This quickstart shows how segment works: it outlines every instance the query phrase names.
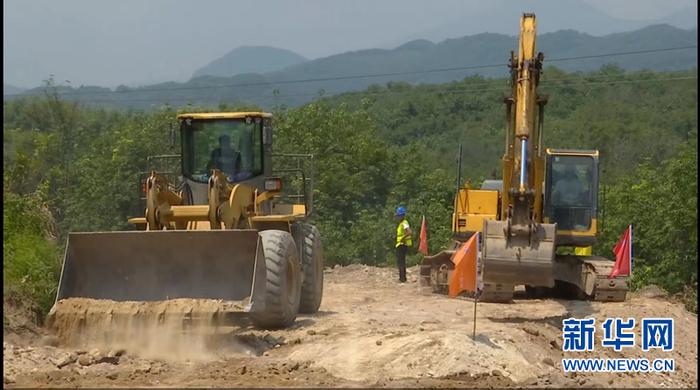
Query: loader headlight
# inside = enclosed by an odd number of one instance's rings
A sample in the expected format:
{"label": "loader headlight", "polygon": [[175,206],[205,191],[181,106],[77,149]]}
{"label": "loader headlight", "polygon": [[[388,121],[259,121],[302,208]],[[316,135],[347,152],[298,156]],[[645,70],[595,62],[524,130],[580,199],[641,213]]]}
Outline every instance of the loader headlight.
{"label": "loader headlight", "polygon": [[280,191],[282,188],[282,182],[281,178],[277,177],[273,177],[275,178],[266,178],[266,179],[264,183],[264,189],[267,191]]}

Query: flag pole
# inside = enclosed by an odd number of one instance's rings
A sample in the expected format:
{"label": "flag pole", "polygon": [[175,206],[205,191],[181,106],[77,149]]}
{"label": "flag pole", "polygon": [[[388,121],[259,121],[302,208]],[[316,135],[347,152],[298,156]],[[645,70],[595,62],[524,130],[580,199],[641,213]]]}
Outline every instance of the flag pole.
{"label": "flag pole", "polygon": [[629,270],[630,277],[632,276],[634,260],[633,262],[633,253],[634,255],[633,248],[633,229],[632,224],[629,225],[630,237],[629,242],[630,250],[630,272]]}
{"label": "flag pole", "polygon": [[475,342],[476,323],[477,316],[477,307],[478,295],[477,291],[475,291],[474,302],[473,325],[473,333],[472,337]]}
{"label": "flag pole", "polygon": [[479,298],[480,292],[480,270],[480,244],[479,242],[480,236],[479,232],[476,233],[476,249],[477,249],[475,265],[476,270],[475,274],[474,295],[474,301],[473,324],[473,332],[472,337],[475,342],[476,327],[477,313],[477,303]]}

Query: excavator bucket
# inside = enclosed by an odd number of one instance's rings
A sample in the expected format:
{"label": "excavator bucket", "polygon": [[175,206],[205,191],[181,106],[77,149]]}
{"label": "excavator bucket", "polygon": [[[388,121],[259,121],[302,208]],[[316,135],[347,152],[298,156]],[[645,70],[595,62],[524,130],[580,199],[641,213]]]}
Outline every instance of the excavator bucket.
{"label": "excavator bucket", "polygon": [[555,240],[556,224],[536,224],[531,237],[524,235],[509,236],[506,221],[487,220],[484,224],[484,237],[482,249],[482,256],[484,264],[484,282],[489,284],[526,285],[548,287],[554,287],[553,266],[555,254]]}
{"label": "excavator bucket", "polygon": [[131,231],[117,232],[71,233],[68,240],[55,306],[67,298],[83,298],[118,301],[166,301],[180,298],[207,299],[239,302],[240,311],[245,312],[264,310],[266,274],[265,260],[258,232],[254,230],[210,230],[206,231],[188,230],[158,231]]}

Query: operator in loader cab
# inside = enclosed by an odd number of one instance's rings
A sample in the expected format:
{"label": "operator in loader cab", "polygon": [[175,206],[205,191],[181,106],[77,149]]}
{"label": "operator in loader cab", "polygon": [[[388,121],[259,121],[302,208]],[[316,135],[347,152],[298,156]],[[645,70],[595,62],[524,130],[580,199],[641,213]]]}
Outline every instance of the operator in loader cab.
{"label": "operator in loader cab", "polygon": [[230,137],[227,135],[221,135],[219,138],[219,147],[213,150],[207,168],[210,173],[212,169],[220,169],[226,176],[233,177],[240,171],[241,157],[239,152],[232,148],[230,141]]}
{"label": "operator in loader cab", "polygon": [[412,232],[409,224],[406,218],[406,208],[400,205],[396,210],[395,216],[399,222],[398,223],[396,233],[396,248],[397,264],[399,271],[399,282],[404,283],[407,281],[406,276],[406,255],[409,247],[412,246]]}

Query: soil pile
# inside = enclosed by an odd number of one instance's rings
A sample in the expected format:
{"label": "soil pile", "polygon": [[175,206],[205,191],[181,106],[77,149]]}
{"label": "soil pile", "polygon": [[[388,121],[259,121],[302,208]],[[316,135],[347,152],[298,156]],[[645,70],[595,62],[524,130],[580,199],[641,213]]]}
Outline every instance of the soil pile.
{"label": "soil pile", "polygon": [[220,325],[220,314],[232,309],[228,303],[219,300],[185,299],[151,302],[118,302],[114,301],[77,298],[60,300],[51,311],[47,320],[47,326],[59,339],[63,345],[74,347],[117,349],[124,349],[145,358],[176,360],[213,360],[218,347],[217,336],[225,330]]}

